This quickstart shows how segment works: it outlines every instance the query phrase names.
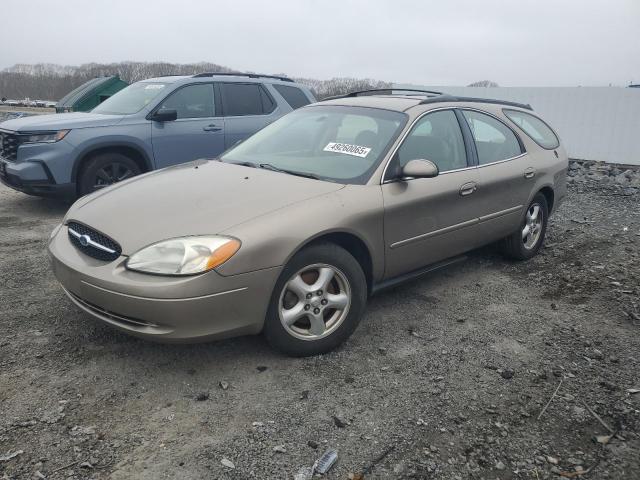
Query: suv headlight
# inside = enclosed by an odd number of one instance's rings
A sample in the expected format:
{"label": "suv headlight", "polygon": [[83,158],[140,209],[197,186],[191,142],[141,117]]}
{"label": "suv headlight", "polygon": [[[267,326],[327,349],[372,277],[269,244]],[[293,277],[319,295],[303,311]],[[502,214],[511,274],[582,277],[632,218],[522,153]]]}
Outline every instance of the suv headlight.
{"label": "suv headlight", "polygon": [[21,136],[21,143],[54,143],[59,141],[63,139],[71,130],[59,130],[61,131],[49,132],[37,133],[29,134]]}
{"label": "suv headlight", "polygon": [[208,271],[224,263],[236,253],[241,246],[241,242],[235,238],[220,236],[192,236],[167,240],[145,247],[134,254],[126,261],[126,268],[139,272],[163,275],[192,275]]}

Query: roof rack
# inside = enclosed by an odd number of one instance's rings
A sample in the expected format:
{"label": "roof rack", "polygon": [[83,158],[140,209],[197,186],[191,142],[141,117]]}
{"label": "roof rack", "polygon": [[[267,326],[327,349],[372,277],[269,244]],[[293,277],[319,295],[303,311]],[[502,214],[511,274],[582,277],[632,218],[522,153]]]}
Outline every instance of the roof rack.
{"label": "roof rack", "polygon": [[295,81],[287,77],[271,75],[260,74],[248,73],[240,73],[218,72],[207,72],[203,73],[195,74],[192,78],[208,77],[217,76],[241,76],[251,78],[266,78],[275,79],[287,82],[293,82]]}
{"label": "roof rack", "polygon": [[346,94],[329,97],[324,100],[327,100],[345,98],[350,98],[354,97],[381,94],[394,95],[393,91],[402,92],[413,92],[432,95],[443,95],[442,92],[427,90],[417,89],[397,88],[389,87],[391,88],[377,89],[369,89],[357,91],[350,92]]}
{"label": "roof rack", "polygon": [[461,97],[444,94],[442,95],[426,99],[420,102],[420,104],[425,104],[447,102],[464,102],[483,103],[503,105],[516,107],[534,111],[530,104],[526,104],[503,100],[469,97]]}

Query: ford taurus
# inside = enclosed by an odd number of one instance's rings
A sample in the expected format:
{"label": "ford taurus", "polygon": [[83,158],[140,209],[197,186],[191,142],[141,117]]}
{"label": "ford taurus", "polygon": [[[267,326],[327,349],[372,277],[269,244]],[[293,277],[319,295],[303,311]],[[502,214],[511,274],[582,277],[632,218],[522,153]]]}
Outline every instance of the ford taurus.
{"label": "ford taurus", "polygon": [[53,269],[68,296],[79,307],[101,321],[130,334],[161,341],[199,341],[262,332],[273,347],[296,357],[331,351],[350,337],[362,316],[369,296],[381,289],[446,264],[466,251],[499,241],[508,257],[529,260],[542,246],[549,217],[566,194],[567,155],[554,131],[527,105],[422,92],[359,92],[304,107],[289,113],[214,160],[200,160],[144,174],[78,199],[52,234],[49,245]]}

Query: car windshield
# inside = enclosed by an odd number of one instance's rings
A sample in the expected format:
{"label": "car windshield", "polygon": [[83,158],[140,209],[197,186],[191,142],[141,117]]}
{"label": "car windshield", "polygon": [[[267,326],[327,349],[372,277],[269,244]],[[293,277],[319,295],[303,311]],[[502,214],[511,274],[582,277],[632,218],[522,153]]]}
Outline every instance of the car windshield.
{"label": "car windshield", "polygon": [[118,92],[93,109],[92,113],[119,115],[125,115],[137,113],[141,110],[162,92],[166,91],[167,83],[138,82],[127,87]]}
{"label": "car windshield", "polygon": [[286,115],[222,155],[220,160],[232,163],[243,163],[258,167],[283,170],[291,173],[302,174],[342,183],[365,184],[406,122],[407,116],[403,113],[373,108],[319,105],[302,108]]}

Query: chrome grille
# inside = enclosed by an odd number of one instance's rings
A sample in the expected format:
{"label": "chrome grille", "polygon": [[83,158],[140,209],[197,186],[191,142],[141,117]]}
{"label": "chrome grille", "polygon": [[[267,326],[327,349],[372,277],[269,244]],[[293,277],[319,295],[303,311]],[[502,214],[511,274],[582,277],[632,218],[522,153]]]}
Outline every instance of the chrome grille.
{"label": "chrome grille", "polygon": [[67,225],[69,238],[73,245],[85,254],[96,259],[104,261],[112,261],[118,258],[121,253],[121,248],[119,244],[107,236],[83,224],[76,222],[69,222]]}

